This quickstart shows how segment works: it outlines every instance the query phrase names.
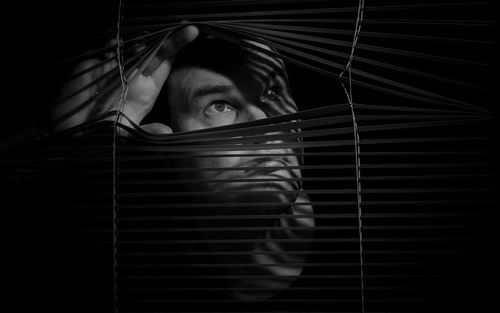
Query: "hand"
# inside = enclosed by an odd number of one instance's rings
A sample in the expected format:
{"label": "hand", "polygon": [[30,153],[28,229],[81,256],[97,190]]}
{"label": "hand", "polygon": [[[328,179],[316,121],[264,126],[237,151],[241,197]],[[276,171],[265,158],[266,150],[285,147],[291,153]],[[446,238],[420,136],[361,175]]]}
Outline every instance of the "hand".
{"label": "hand", "polygon": [[[59,122],[53,127],[55,131],[65,130],[81,124],[112,110],[118,109],[120,105],[118,99],[122,91],[121,83],[106,96],[101,97],[96,100],[91,100],[98,92],[111,83],[116,83],[117,77],[110,79],[102,79],[97,83],[75,94],[70,96],[87,85],[118,67],[117,58],[97,66],[102,60],[95,58],[80,62],[72,73],[77,73],[95,66],[92,70],[71,80],[63,86],[58,99],[65,99],[56,105],[51,112],[53,122]],[[165,39],[161,47],[142,72],[137,75],[138,69],[134,69],[128,77],[128,90],[122,113],[138,126],[151,110],[159,94],[162,87],[169,75],[176,55],[179,50],[194,40],[199,34],[198,28],[192,25],[179,29]],[[169,126],[159,123],[152,123],[139,126],[148,132],[156,134],[165,134],[173,132]],[[69,113],[82,104],[91,101],[83,108],[73,113]],[[131,126],[127,119],[123,118],[119,121],[126,126]],[[108,53],[107,58],[113,57],[115,53]],[[110,41],[107,46],[111,46],[117,42]],[[116,119],[113,115],[107,119]],[[138,51],[145,47],[137,47]]]}

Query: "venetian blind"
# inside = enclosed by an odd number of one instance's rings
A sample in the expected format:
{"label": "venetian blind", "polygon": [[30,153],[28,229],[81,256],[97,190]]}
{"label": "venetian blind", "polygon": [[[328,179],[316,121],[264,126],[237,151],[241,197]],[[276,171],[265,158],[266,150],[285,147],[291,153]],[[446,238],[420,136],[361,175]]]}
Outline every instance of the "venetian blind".
{"label": "venetian blind", "polygon": [[[76,96],[80,92],[99,86],[94,96],[67,111],[52,122],[57,125],[85,110],[94,101],[115,96],[115,108],[72,128],[18,144],[6,152],[2,162],[7,182],[36,178],[35,190],[47,210],[51,255],[62,260],[60,286],[71,286],[66,293],[86,311],[149,312],[404,312],[467,311],[487,308],[493,303],[494,165],[492,106],[486,102],[488,61],[491,4],[480,2],[416,2],[401,4],[388,1],[240,1],[197,2],[123,1],[116,6],[115,27],[100,30],[118,39],[112,44],[66,61],[73,62],[100,55],[102,64],[117,60],[119,66],[59,101]],[[284,60],[293,86],[299,111],[249,122],[196,131],[155,136],[142,130],[119,111],[127,95],[127,85],[161,47],[164,38],[187,23],[197,26],[204,33]],[[193,178],[192,172],[231,171],[235,169],[194,166],[192,160],[224,158],[228,156],[295,157],[299,163],[284,168],[301,173],[299,177],[262,179],[263,183],[297,182],[297,188],[269,191],[236,188],[230,192],[204,189],[199,185],[221,183],[218,178]],[[254,178],[226,179],[226,183],[252,183]],[[246,39],[271,45],[272,51],[250,44]],[[90,72],[89,67],[70,76],[68,80]],[[236,203],[226,200],[229,195],[238,195]],[[294,206],[307,209],[300,213],[290,211]],[[137,43],[147,47],[137,52]],[[243,170],[255,171],[255,164]]]}

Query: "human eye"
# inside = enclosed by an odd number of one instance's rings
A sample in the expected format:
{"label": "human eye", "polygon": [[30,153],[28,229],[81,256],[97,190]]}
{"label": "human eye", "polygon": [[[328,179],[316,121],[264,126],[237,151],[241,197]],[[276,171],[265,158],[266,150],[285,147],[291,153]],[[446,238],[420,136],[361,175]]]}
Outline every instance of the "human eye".
{"label": "human eye", "polygon": [[281,98],[282,92],[282,88],[278,86],[273,86],[266,89],[263,94],[263,97],[268,100],[277,100]]}
{"label": "human eye", "polygon": [[205,113],[208,114],[218,114],[227,113],[235,110],[234,109],[234,108],[225,101],[219,100],[210,103],[210,105],[205,109]]}

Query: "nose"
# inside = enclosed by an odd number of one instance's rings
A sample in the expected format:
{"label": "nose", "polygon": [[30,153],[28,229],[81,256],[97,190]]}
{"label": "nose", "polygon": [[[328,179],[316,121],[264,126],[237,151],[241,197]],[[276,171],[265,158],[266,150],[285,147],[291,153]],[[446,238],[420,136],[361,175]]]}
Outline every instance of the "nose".
{"label": "nose", "polygon": [[[262,148],[255,150],[247,150],[242,154],[252,154],[247,158],[243,158],[250,160],[260,158],[280,159],[286,162],[288,166],[297,166],[299,162],[294,148],[290,147],[290,144],[296,141],[293,139],[284,139],[279,137],[285,133],[278,131],[276,132],[268,132],[264,134],[257,135],[258,139],[256,139],[252,142],[248,142],[251,144],[262,145]],[[263,119],[269,117],[267,113],[258,105],[246,105],[246,120],[247,122]],[[296,169],[289,169],[288,171],[291,177],[300,177],[300,170]]]}
{"label": "nose", "polygon": [[[247,112],[246,121],[248,122],[263,119],[270,116],[259,106],[255,105],[247,105]],[[287,140],[285,141],[281,139],[277,138],[279,134],[283,134],[283,132],[269,132],[261,135],[269,136],[269,138],[261,138],[252,143],[255,144],[282,144],[286,142],[292,142],[295,140]],[[284,148],[275,148],[271,150],[283,151]],[[269,151],[267,148],[263,151]]]}
{"label": "nose", "polygon": [[[246,117],[248,122],[263,119],[268,117],[268,116],[264,110],[260,107],[252,104],[253,105],[247,105],[247,117]],[[283,141],[282,140],[266,139],[260,139],[252,143],[255,144],[274,144],[283,143]],[[267,136],[271,135],[271,138],[275,135],[279,134],[279,132],[269,132],[271,133],[262,134]]]}
{"label": "nose", "polygon": [[[259,139],[257,139],[250,143],[255,144],[262,144],[269,145],[269,148],[266,147],[259,150],[250,150],[246,153],[254,153],[262,155],[277,155],[293,153],[295,149],[289,147],[290,143],[296,142],[297,140],[292,138],[288,139],[281,139],[279,135],[285,133],[277,131],[279,132],[269,132],[261,135]],[[269,116],[261,106],[253,104],[247,104],[246,109],[246,122],[263,119],[269,117]],[[296,159],[292,157],[287,157],[283,156],[284,159]],[[262,135],[265,137],[261,137]]]}
{"label": "nose", "polygon": [[247,121],[252,121],[266,118],[268,116],[264,110],[260,107],[257,105],[251,104],[246,106],[247,110]]}

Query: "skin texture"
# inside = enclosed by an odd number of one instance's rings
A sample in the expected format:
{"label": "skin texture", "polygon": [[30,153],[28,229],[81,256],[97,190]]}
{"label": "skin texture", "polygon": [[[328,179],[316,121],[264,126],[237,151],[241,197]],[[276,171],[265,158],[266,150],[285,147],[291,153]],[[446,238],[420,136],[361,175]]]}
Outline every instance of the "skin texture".
{"label": "skin texture", "polygon": [[[98,59],[90,59],[78,64],[70,75],[95,67],[90,71],[71,80],[62,86],[57,103],[51,111],[51,118],[54,123],[53,131],[62,131],[81,124],[119,107],[117,100],[121,92],[121,88],[114,89],[109,96],[91,102],[85,107],[61,121],[59,121],[65,114],[72,111],[81,104],[91,100],[95,94],[111,83],[110,79],[103,79],[97,84],[83,90],[70,97],[74,93],[81,89],[96,79],[115,69],[118,65],[115,57],[104,64],[97,66],[102,60]],[[137,70],[133,71],[130,76],[136,78],[129,80],[127,97],[122,112],[138,125],[151,110],[164,84],[170,73],[178,51],[198,37],[199,31],[197,27],[190,25],[180,29],[164,40],[162,47],[147,66],[142,73],[136,76]],[[158,123],[141,125],[144,130],[157,134],[167,134],[172,132],[169,126]],[[125,118],[120,120],[123,125],[131,126]],[[110,58],[114,56],[114,52],[109,52],[106,57]],[[108,45],[116,45],[116,41],[111,40]],[[136,50],[143,49],[139,45]]]}
{"label": "skin texture", "polygon": [[[196,202],[229,203],[235,205],[199,211],[198,215],[277,215],[283,218],[252,220],[242,220],[233,219],[218,221],[209,220],[209,225],[200,219],[198,227],[215,226],[221,228],[238,226],[248,228],[243,232],[219,232],[202,234],[201,239],[268,239],[264,242],[238,245],[225,248],[236,251],[252,251],[253,253],[242,257],[241,263],[254,265],[250,267],[230,267],[221,269],[218,275],[241,275],[249,278],[213,282],[217,287],[250,288],[254,290],[235,289],[227,293],[230,297],[245,300],[256,300],[269,298],[288,288],[302,273],[303,267],[292,264],[306,262],[305,255],[287,254],[289,250],[308,249],[303,244],[292,243],[294,239],[312,238],[313,219],[299,216],[312,214],[312,207],[304,202],[309,202],[307,195],[299,192],[300,170],[286,168],[299,165],[297,155],[289,155],[300,151],[278,146],[287,144],[280,140],[245,143],[278,145],[271,149],[249,150],[238,150],[237,144],[232,151],[210,151],[211,157],[200,157],[205,152],[198,152],[177,162],[176,168],[221,168],[225,170],[189,171],[180,174],[179,178],[200,182],[186,187],[189,191],[209,191],[203,199],[197,198]],[[223,63],[208,65],[182,65],[174,69],[166,83],[168,102],[157,105],[168,105],[171,126],[174,132],[185,132],[241,123],[297,112],[297,107],[292,97],[283,63],[279,60],[257,51],[250,51],[237,61],[237,65]],[[225,257],[206,259],[205,263],[235,263]],[[220,247],[205,243],[193,249],[220,251]],[[250,231],[251,227],[271,227],[268,231]],[[287,243],[277,243],[274,239],[292,241]],[[256,167],[252,170],[239,169],[242,167]],[[270,179],[275,180],[263,182],[256,179]],[[255,194],[243,194],[234,192],[253,192]],[[250,205],[264,202],[266,206]],[[246,182],[226,180],[236,180],[248,179]],[[284,207],[282,203],[295,203]],[[210,195],[214,191],[219,193]]]}
{"label": "skin texture", "polygon": [[[296,106],[291,98],[286,78],[278,74],[278,63],[258,71],[252,64],[264,56],[255,54],[241,60],[241,66],[227,70],[215,70],[189,66],[174,70],[168,82],[170,116],[174,117],[171,126],[175,132],[197,130],[257,120],[281,114],[276,107],[287,107],[287,113],[296,112]],[[265,170],[264,167],[282,167],[298,165],[297,157],[288,155],[276,156],[269,156],[269,154],[291,154],[294,150],[281,148],[277,149],[245,150],[238,151],[236,146],[234,151],[209,152],[221,155],[216,157],[188,158],[178,167],[217,168],[231,168],[231,170],[190,172],[183,173],[183,178],[197,179],[201,181],[205,179],[235,179],[239,178],[280,179],[300,178],[300,171],[296,169],[285,169]],[[252,191],[297,190],[298,186],[296,181],[276,181],[274,182],[244,182],[218,183],[214,182],[200,183],[196,188],[207,191],[223,191],[227,192],[223,200],[229,202],[249,201],[268,202],[294,202],[295,195],[277,194],[261,194],[253,197],[246,195],[233,195],[230,191]],[[239,170],[238,167],[258,167],[258,170]],[[284,142],[278,140],[258,143],[279,144]],[[261,154],[257,156],[232,156],[230,155]],[[211,199],[215,202],[222,199]],[[269,213],[270,208],[264,210]]]}
{"label": "skin texture", "polygon": [[[285,167],[299,165],[298,157],[289,155],[269,156],[269,154],[286,154],[299,152],[284,148],[253,150],[239,150],[236,146],[234,151],[210,152],[217,156],[200,157],[200,151],[174,165],[180,168],[225,168],[229,170],[189,171],[179,174],[181,179],[194,179],[200,183],[183,187],[190,191],[219,191],[200,201],[236,203],[233,207],[212,210],[207,214],[270,214],[283,216],[272,221],[244,220],[246,226],[273,226],[273,230],[248,231],[231,234],[220,232],[202,234],[203,238],[209,239],[215,236],[237,237],[244,233],[247,238],[268,240],[230,248],[239,251],[252,251],[242,263],[256,265],[249,268],[245,267],[222,269],[221,275],[245,275],[251,278],[225,281],[232,287],[249,287],[261,290],[241,291],[235,290],[228,293],[231,298],[250,300],[269,298],[286,289],[302,272],[303,268],[292,263],[305,263],[305,255],[290,254],[286,251],[308,248],[294,246],[293,238],[312,238],[313,218],[300,216],[312,214],[312,209],[306,194],[300,191],[298,181],[301,176],[300,170]],[[250,51],[233,66],[173,66],[179,50],[194,41],[200,31],[193,25],[178,30],[165,40],[161,49],[142,73],[129,80],[129,88],[123,113],[143,129],[153,134],[165,134],[197,130],[252,121],[285,114],[297,112],[297,107],[292,97],[282,61],[257,51]],[[110,61],[70,81],[61,90],[60,99],[65,99],[53,108],[52,116],[54,121],[90,99],[111,81],[105,80],[72,96],[67,96],[116,67],[116,62]],[[118,107],[116,101],[122,89],[118,88],[110,96],[93,102],[54,127],[54,131],[61,131],[81,124]],[[168,106],[171,118],[168,124],[160,123],[141,124],[154,105]],[[245,182],[208,182],[207,179],[241,179],[276,179],[272,182],[249,181]],[[92,59],[82,63],[75,69],[75,73],[98,64],[102,60]],[[285,191],[289,193],[273,193],[239,194],[234,191]],[[157,101],[161,89],[166,87],[168,103]],[[269,206],[238,206],[239,203],[251,203],[266,202]],[[292,243],[279,244],[272,239],[292,239]],[[256,143],[280,144],[284,142],[277,140]],[[270,50],[267,46],[253,43],[261,48]],[[127,120],[121,119],[122,124],[130,126]],[[251,170],[240,169],[241,167],[255,167]],[[293,203],[284,208],[282,202]],[[293,230],[289,227],[298,227],[302,230]],[[214,260],[222,263],[228,260]],[[229,226],[220,223],[219,227]],[[266,277],[256,279],[251,277]]]}

